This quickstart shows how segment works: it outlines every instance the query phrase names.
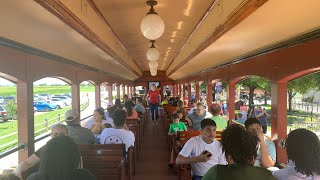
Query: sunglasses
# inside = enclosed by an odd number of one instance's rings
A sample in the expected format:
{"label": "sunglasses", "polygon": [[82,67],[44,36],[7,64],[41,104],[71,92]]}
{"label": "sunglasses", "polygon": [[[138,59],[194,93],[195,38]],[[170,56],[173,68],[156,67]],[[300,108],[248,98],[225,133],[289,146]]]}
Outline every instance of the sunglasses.
{"label": "sunglasses", "polygon": [[287,145],[287,136],[285,139],[281,139],[278,144],[281,148],[286,149]]}

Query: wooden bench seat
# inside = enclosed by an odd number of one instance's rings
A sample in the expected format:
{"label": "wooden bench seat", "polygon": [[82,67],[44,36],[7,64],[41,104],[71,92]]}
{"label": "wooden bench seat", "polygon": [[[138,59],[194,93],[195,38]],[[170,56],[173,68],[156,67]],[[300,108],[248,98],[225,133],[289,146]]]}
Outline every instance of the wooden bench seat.
{"label": "wooden bench seat", "polygon": [[[106,179],[107,177],[111,179],[124,179],[126,170],[130,180],[132,179],[134,169],[133,165],[133,161],[132,148],[130,148],[126,154],[125,144],[100,144],[92,145],[86,144],[84,145],[78,145],[82,156],[83,167],[91,171],[95,175],[96,175],[98,179]],[[105,173],[109,171],[111,173]]]}

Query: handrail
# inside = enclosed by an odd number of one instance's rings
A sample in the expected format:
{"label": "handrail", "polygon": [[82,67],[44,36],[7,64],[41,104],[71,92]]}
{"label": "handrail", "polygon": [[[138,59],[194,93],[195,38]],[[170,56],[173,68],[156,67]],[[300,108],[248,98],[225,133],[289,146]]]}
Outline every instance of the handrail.
{"label": "handrail", "polygon": [[2,153],[0,153],[0,159],[9,155],[22,149],[25,149],[27,147],[26,144],[22,143],[24,144],[21,144],[18,146],[14,148],[8,150]]}

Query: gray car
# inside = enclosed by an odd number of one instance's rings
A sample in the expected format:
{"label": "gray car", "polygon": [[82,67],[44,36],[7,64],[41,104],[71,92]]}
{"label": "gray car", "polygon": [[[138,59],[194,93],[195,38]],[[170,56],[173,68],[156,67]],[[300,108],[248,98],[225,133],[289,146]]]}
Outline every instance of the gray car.
{"label": "gray car", "polygon": [[4,108],[4,107],[0,105],[0,120],[7,121],[9,118],[7,112]]}

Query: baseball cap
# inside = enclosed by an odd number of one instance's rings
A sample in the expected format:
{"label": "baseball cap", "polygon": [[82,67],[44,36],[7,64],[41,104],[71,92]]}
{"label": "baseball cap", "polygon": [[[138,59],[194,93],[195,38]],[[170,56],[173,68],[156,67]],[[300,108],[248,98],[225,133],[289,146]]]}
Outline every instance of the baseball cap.
{"label": "baseball cap", "polygon": [[72,109],[68,110],[65,114],[65,121],[71,121],[75,120],[78,116],[78,114],[75,109]]}

